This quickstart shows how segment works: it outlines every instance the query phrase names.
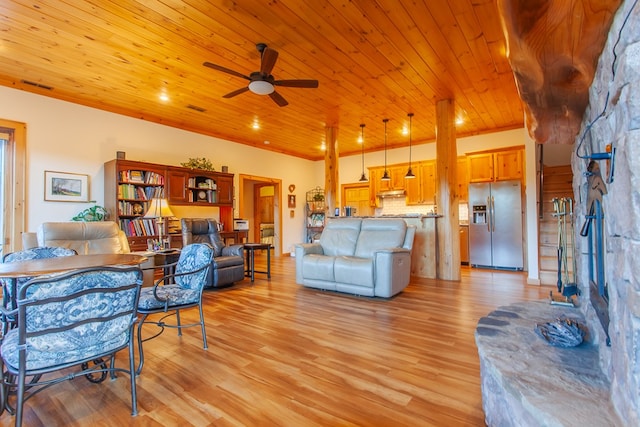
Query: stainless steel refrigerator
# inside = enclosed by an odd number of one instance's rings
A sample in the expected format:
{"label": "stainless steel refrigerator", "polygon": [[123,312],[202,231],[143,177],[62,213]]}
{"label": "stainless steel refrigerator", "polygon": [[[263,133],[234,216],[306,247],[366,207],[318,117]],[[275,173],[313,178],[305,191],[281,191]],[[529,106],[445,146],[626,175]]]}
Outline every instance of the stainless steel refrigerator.
{"label": "stainless steel refrigerator", "polygon": [[489,183],[479,183],[469,184],[469,261],[472,266],[515,269],[523,270],[522,206],[521,185],[518,180]]}

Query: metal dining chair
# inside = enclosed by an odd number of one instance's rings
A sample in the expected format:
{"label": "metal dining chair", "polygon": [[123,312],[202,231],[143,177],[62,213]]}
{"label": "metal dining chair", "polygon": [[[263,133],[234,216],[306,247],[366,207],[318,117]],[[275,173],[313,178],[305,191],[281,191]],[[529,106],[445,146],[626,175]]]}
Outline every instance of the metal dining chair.
{"label": "metal dining chair", "polygon": [[[194,243],[183,247],[173,273],[168,274],[156,281],[154,286],[142,289],[138,306],[138,313],[142,316],[138,325],[138,333],[139,363],[137,370],[137,375],[141,372],[144,362],[143,343],[161,334],[165,328],[174,328],[178,329],[178,335],[182,335],[182,329],[194,326],[201,326],[204,350],[208,348],[204,318],[202,307],[202,294],[211,266],[214,251],[210,245],[202,243]],[[195,307],[199,308],[199,322],[188,324],[181,324],[180,311]],[[157,325],[160,329],[153,335],[142,339],[142,326],[149,323]],[[158,320],[154,321],[149,320],[149,315],[164,314]],[[166,318],[176,315],[175,322],[166,323]]]}
{"label": "metal dining chair", "polygon": [[[22,424],[24,403],[31,397],[55,384],[81,376],[109,373],[112,379],[116,379],[116,372],[124,372],[130,375],[132,415],[137,415],[137,401],[133,335],[137,315],[136,311],[142,283],[142,271],[137,267],[100,267],[78,270],[52,276],[45,276],[31,280],[19,287],[16,296],[16,308],[7,314],[17,317],[17,327],[9,330],[2,340],[0,363],[2,377],[1,396],[2,410],[14,411],[7,397],[15,395],[15,423],[18,427]],[[114,354],[128,347],[129,359],[129,368],[116,368]],[[1,307],[4,314],[8,310]]]}

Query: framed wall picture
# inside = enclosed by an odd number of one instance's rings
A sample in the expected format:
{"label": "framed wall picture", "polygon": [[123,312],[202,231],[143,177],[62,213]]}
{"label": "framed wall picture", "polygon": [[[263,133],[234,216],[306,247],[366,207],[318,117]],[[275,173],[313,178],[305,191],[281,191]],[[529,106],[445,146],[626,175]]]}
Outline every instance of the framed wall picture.
{"label": "framed wall picture", "polygon": [[44,201],[50,201],[73,202],[88,202],[89,198],[88,175],[62,172],[49,171],[45,171],[45,192]]}
{"label": "framed wall picture", "polygon": [[296,196],[292,194],[291,193],[288,197],[288,208],[295,208],[296,206]]}

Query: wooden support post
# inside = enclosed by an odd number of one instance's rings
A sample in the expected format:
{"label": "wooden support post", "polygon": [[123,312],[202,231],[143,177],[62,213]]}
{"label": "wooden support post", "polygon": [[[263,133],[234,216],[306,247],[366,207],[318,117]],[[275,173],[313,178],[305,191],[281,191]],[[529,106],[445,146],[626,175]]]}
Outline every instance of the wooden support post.
{"label": "wooden support post", "polygon": [[455,116],[454,101],[450,99],[437,101],[436,110],[437,130],[436,134],[437,178],[437,209],[442,218],[437,219],[438,258],[437,275],[438,279],[461,281],[461,271],[458,202],[459,198],[456,190],[457,186],[457,152],[455,128]]}
{"label": "wooden support post", "polygon": [[339,150],[337,138],[338,132],[337,127],[327,126],[325,129],[326,140],[325,163],[325,218],[334,214],[335,208],[338,204],[339,161]]}

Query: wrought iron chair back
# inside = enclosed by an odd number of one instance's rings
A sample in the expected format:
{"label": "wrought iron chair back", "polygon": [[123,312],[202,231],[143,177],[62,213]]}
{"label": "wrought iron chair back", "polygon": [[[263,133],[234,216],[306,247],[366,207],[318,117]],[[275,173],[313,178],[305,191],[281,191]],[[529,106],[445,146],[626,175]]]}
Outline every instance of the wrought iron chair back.
{"label": "wrought iron chair back", "polygon": [[[9,253],[5,254],[2,258],[2,263],[9,263],[30,260],[50,258],[66,256],[72,256],[77,254],[75,250],[69,248],[59,247],[38,247]],[[14,294],[19,287],[33,278],[29,277],[22,277],[20,278],[0,278],[0,284],[2,285],[3,307],[10,309],[16,308]],[[6,333],[11,326],[15,323],[15,319],[10,319],[2,318],[2,326],[3,333]]]}
{"label": "wrought iron chair back", "polygon": [[[2,341],[0,364],[2,368],[2,408],[11,409],[7,397],[15,392],[16,396],[15,412],[17,425],[21,425],[25,401],[35,394],[52,385],[84,374],[91,380],[94,374],[108,372],[114,380],[118,371],[129,373],[131,386],[132,415],[137,415],[137,405],[133,335],[137,314],[136,310],[142,283],[142,271],[137,267],[100,267],[78,270],[54,276],[36,278],[19,287],[16,300],[17,327],[7,332]],[[115,354],[126,347],[129,351],[129,369],[115,367]],[[75,366],[81,366],[80,372],[63,372],[43,381],[42,374],[63,370]],[[89,362],[93,362],[95,366],[89,368]],[[27,384],[27,376],[32,378]]]}
{"label": "wrought iron chair back", "polygon": [[[202,294],[211,267],[214,251],[210,245],[203,243],[196,243],[183,246],[174,273],[166,275],[155,282],[154,287],[142,288],[137,312],[142,315],[138,327],[138,343],[140,358],[137,373],[140,374],[144,363],[143,342],[156,337],[162,333],[165,327],[178,329],[178,335],[182,335],[182,329],[187,327],[200,326],[203,340],[203,348],[207,349],[206,331],[202,306]],[[186,309],[196,307],[199,311],[199,322],[188,324],[182,324],[180,318],[180,310]],[[146,323],[155,324],[161,328],[154,335],[142,339],[142,326]],[[148,316],[159,313],[164,315],[156,321],[149,321]],[[175,323],[165,323],[167,317],[176,315]]]}

